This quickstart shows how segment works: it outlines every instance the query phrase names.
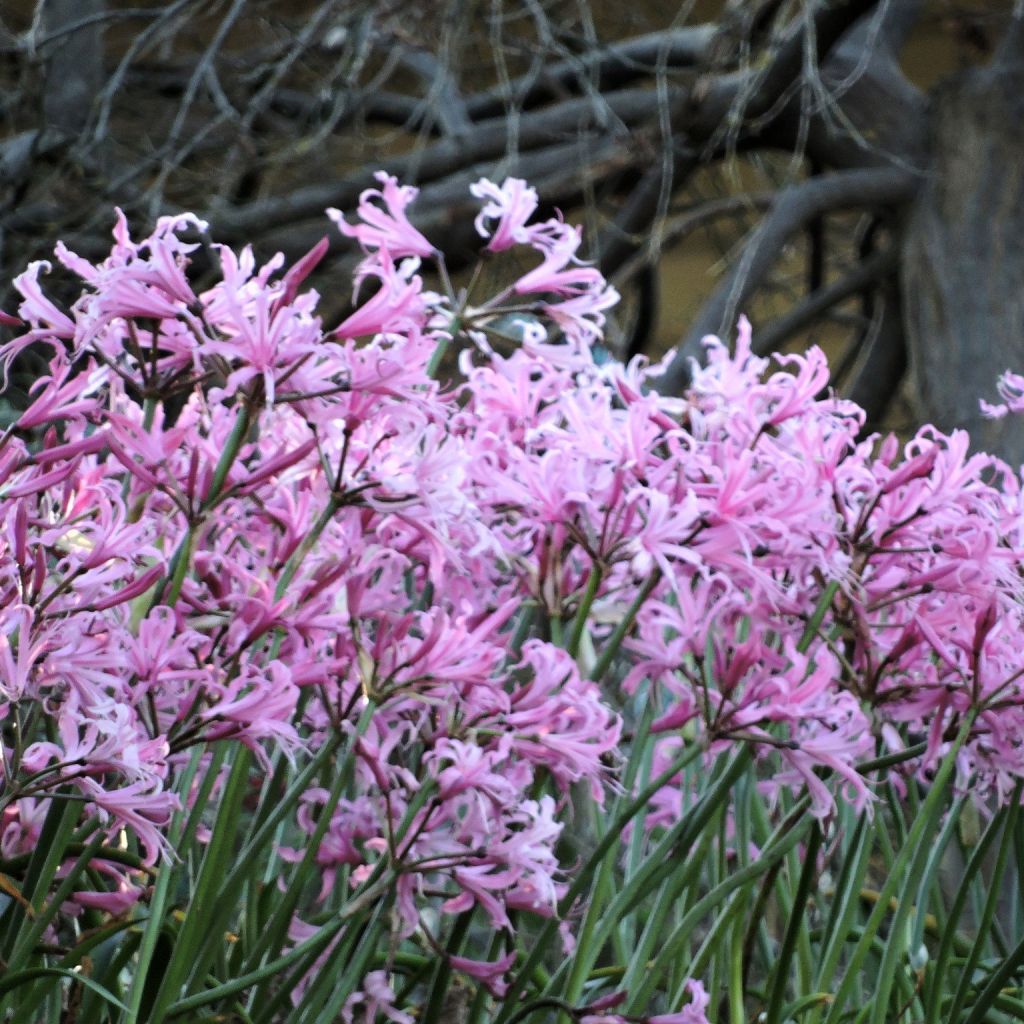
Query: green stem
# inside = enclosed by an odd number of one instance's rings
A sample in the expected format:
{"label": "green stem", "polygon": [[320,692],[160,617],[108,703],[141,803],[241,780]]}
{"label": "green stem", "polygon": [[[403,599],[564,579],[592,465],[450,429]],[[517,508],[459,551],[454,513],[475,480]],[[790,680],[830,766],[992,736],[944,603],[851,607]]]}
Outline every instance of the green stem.
{"label": "green stem", "polygon": [[459,327],[459,320],[456,318],[449,327],[451,334],[440,338],[428,363],[426,369],[426,373],[429,378],[435,378],[443,360],[445,355],[450,347],[452,338]]}
{"label": "green stem", "polygon": [[813,612],[797,645],[798,652],[802,654],[807,652],[813,640],[817,635],[826,614],[831,605],[834,598],[839,589],[838,581],[832,581],[826,587]]}
{"label": "green stem", "polygon": [[1007,807],[998,815],[1003,821],[1003,833],[991,882],[987,886],[988,892],[981,918],[977,928],[976,937],[966,962],[961,969],[961,978],[951,1007],[943,1011],[947,1020],[954,1021],[959,1019],[974,979],[974,975],[990,931],[997,904],[1002,892],[1001,884],[1012,844],[1017,817],[1020,809],[1021,787],[1018,783]]}
{"label": "green stem", "polygon": [[[158,939],[164,924],[165,908],[170,891],[171,881],[176,875],[170,864],[165,864],[159,874],[150,901],[150,915],[143,933],[128,999],[129,1008],[124,1024],[138,1024],[146,982]],[[202,750],[197,747],[193,752],[188,765],[177,787],[177,791],[182,798],[182,809],[175,813],[168,835],[172,848],[176,848],[186,819],[185,808],[190,790],[201,760]]]}
{"label": "green stem", "polygon": [[333,495],[308,534],[304,538],[289,558],[275,587],[275,600],[280,600],[295,576],[305,558],[318,541],[323,531],[333,518],[340,506],[338,501]]}
{"label": "green stem", "polygon": [[103,834],[98,834],[81,852],[77,859],[54,893],[46,906],[36,915],[31,925],[20,939],[5,969],[11,972],[17,971],[24,965],[42,937],[46,929],[64,903],[72,894],[79,881],[80,875],[97,855],[104,838]]}
{"label": "green stem", "polygon": [[641,608],[661,580],[661,571],[657,568],[644,583],[624,616],[605,643],[601,654],[590,675],[592,681],[599,682],[607,672],[623,641],[631,629]]}
{"label": "green stem", "polygon": [[586,625],[588,616],[599,590],[602,579],[602,572],[599,564],[594,563],[589,574],[586,588],[575,619],[573,623],[567,647],[567,651],[574,659],[578,658],[580,645]]}
{"label": "green stem", "polygon": [[[577,874],[560,904],[558,916],[547,921],[534,939],[532,949],[518,969],[515,980],[510,986],[511,991],[520,992],[542,958],[544,949],[551,941],[558,927],[558,920],[571,909],[575,902],[585,891],[598,867],[620,837],[623,830],[635,816],[645,809],[651,798],[677,774],[695,760],[702,752],[701,748],[694,746],[689,749],[639,792],[611,822],[605,835]],[[515,1007],[506,1003],[493,1024],[511,1024],[509,1019]],[[577,947],[576,956],[588,954]]]}
{"label": "green stem", "polygon": [[214,471],[209,491],[202,505],[203,510],[207,511],[215,505],[221,494],[229,472],[253,423],[252,411],[247,401],[243,399],[242,405]]}
{"label": "green stem", "polygon": [[[215,468],[209,491],[201,506],[200,517],[216,505],[231,467],[237,457],[252,424],[252,413],[247,402],[243,402]],[[185,536],[179,544],[170,562],[170,579],[166,578],[157,588],[153,603],[173,606],[177,601],[191,558],[198,523],[190,523]]]}
{"label": "green stem", "polygon": [[346,923],[344,919],[336,919],[326,925],[313,935],[295,946],[285,954],[255,970],[213,988],[174,1003],[167,1012],[167,1018],[172,1018],[244,991],[262,981],[273,977],[311,953],[318,954]]}
{"label": "green stem", "polygon": [[473,915],[470,909],[460,914],[456,921],[446,948],[444,955],[437,955],[429,992],[423,1012],[419,1019],[422,1024],[445,1024],[443,1017],[445,998],[448,991],[451,972],[448,954],[459,955],[468,934],[468,928]]}
{"label": "green stem", "polygon": [[[734,924],[730,958],[728,983],[730,1024],[746,1024],[744,1000],[743,954],[743,940],[745,933],[744,923],[738,919]],[[742,899],[743,893],[738,893],[738,898]]]}
{"label": "green stem", "polygon": [[777,962],[775,966],[768,1006],[763,1024],[780,1024],[789,971],[800,933],[813,878],[817,870],[817,856],[822,838],[821,828],[815,822],[804,855],[804,862]]}

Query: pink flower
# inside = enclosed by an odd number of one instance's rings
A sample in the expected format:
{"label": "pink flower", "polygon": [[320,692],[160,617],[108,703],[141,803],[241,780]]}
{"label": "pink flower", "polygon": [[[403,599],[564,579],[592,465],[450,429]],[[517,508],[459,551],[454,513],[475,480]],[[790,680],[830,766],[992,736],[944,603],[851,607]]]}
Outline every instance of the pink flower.
{"label": "pink flower", "polygon": [[94,393],[103,383],[102,375],[73,374],[71,364],[56,356],[51,364],[52,374],[38,378],[32,386],[32,391],[38,395],[17,420],[17,426],[26,431],[57,420],[64,420],[71,417],[90,417],[98,413],[100,404]]}
{"label": "pink flower", "polygon": [[379,277],[380,287],[374,295],[341,323],[331,334],[340,338],[353,338],[385,333],[398,333],[422,329],[426,323],[427,305],[422,293],[422,280],[407,268],[396,267],[389,252],[383,250],[377,259],[365,266],[364,276]]}
{"label": "pink flower", "polygon": [[699,981],[688,980],[685,987],[690,997],[690,1002],[682,1009],[676,1012],[651,1016],[644,1019],[645,1024],[708,1024],[706,1011],[710,1001],[710,997],[703,986]]}
{"label": "pink flower", "polygon": [[999,404],[993,405],[984,400],[980,400],[980,405],[983,413],[987,418],[994,419],[1002,418],[1011,413],[1024,413],[1024,377],[1008,370],[999,379],[997,386],[1000,396],[1004,400]]}
{"label": "pink flower", "polygon": [[395,1004],[395,992],[388,982],[386,971],[372,971],[363,979],[363,991],[347,1001],[342,1016],[347,1021],[352,1020],[352,1007],[365,1003],[365,1021],[370,1022],[376,1019],[377,1014],[381,1014],[393,1024],[415,1024],[415,1017],[398,1009]]}
{"label": "pink flower", "polygon": [[[528,242],[530,237],[525,225],[538,206],[537,191],[521,179],[507,177],[500,187],[484,177],[469,187],[471,194],[478,198],[487,199],[474,222],[477,231],[482,237],[491,239],[486,247],[493,252],[503,251],[515,245]],[[492,231],[488,225],[488,221],[499,221]]]}
{"label": "pink flower", "polygon": [[[46,651],[46,641],[37,637],[33,642],[33,627],[34,613],[31,607],[22,604],[0,609],[0,694],[6,701],[17,702],[26,694],[33,694],[32,679],[33,667],[37,659]],[[16,650],[12,645],[12,640],[16,640]]]}
{"label": "pink flower", "polygon": [[503,998],[508,992],[508,983],[503,976],[514,966],[517,956],[515,949],[497,960],[493,962],[478,961],[458,956],[449,956],[449,962],[452,967],[464,974],[482,981],[489,992],[497,998]]}
{"label": "pink flower", "polygon": [[35,327],[32,334],[42,337],[54,337],[64,339],[73,339],[76,330],[74,321],[56,307],[43,293],[38,280],[40,271],[49,272],[52,268],[50,262],[38,261],[30,264],[23,273],[14,279],[14,286],[22,295],[24,299],[18,310],[20,317]]}
{"label": "pink flower", "polygon": [[400,186],[396,178],[380,170],[374,176],[382,185],[382,189],[367,189],[361,193],[357,210],[361,222],[353,226],[348,224],[339,210],[331,208],[326,212],[344,235],[356,239],[366,252],[382,250],[397,259],[407,256],[430,257],[436,252],[435,248],[409,221],[405,211],[418,194],[418,189],[408,186]]}
{"label": "pink flower", "polygon": [[580,679],[576,665],[565,652],[533,640],[523,647],[523,664],[533,670],[533,680],[513,695],[510,712],[503,718],[514,731],[513,746],[518,756],[547,769],[563,788],[579,780],[589,781],[592,797],[600,803],[603,799],[604,757],[617,747],[622,723],[602,701],[600,692],[594,684]]}
{"label": "pink flower", "polygon": [[170,822],[173,812],[180,808],[180,802],[175,794],[164,791],[154,782],[142,780],[109,790],[90,778],[75,779],[75,784],[100,813],[112,820],[111,833],[126,827],[139,839],[144,852],[143,863],[153,865],[159,857],[174,856],[164,832]]}
{"label": "pink flower", "polygon": [[542,252],[544,258],[541,265],[519,278],[513,287],[517,294],[550,292],[562,296],[576,296],[604,286],[604,279],[596,268],[580,265],[575,256],[581,242],[581,229],[553,220],[537,226],[530,232],[529,243]]}
{"label": "pink flower", "polygon": [[209,724],[207,735],[211,739],[220,736],[237,737],[268,763],[257,741],[270,738],[289,752],[300,742],[292,721],[299,689],[292,683],[290,670],[277,659],[264,666],[246,665],[235,679],[223,686],[209,686],[216,694],[207,710],[201,713],[200,720]]}

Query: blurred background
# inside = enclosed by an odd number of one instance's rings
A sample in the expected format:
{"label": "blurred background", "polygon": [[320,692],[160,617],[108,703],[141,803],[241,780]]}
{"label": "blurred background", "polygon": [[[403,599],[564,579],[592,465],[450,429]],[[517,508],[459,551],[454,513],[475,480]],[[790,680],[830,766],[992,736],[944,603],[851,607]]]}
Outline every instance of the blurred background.
{"label": "blurred background", "polygon": [[[1016,420],[982,421],[977,398],[995,399],[995,380],[1007,367],[1024,371],[1024,4],[977,0],[557,0],[35,0],[5,0],[0,7],[0,308],[13,312],[19,301],[8,284],[29,260],[46,258],[58,238],[92,259],[109,250],[114,205],[124,208],[138,237],[162,214],[191,209],[209,221],[211,239],[296,259],[327,233],[332,251],[315,278],[327,323],[347,312],[355,252],[322,216],[327,205],[350,212],[381,166],[421,188],[417,223],[449,257],[455,280],[474,263],[478,247],[467,185],[481,176],[529,178],[546,204],[585,226],[586,250],[624,295],[609,327],[608,346],[619,358],[680,347],[665,387],[680,391],[705,333],[731,334],[739,312],[751,316],[758,351],[791,351],[819,342],[829,353],[836,388],[868,409],[869,425],[909,434],[922,422],[970,429],[978,446],[1024,462],[1024,433]],[[16,408],[36,371],[29,354],[2,401]],[[77,290],[54,271],[47,285],[71,302]],[[202,247],[195,256],[200,275],[211,262]]]}

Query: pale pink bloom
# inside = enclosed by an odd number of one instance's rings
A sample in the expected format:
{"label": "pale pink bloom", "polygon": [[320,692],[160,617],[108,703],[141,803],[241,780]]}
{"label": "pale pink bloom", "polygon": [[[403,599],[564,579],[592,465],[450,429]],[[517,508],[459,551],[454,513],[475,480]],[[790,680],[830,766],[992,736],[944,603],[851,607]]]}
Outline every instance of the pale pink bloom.
{"label": "pale pink bloom", "polygon": [[701,983],[695,980],[687,980],[686,989],[690,997],[690,1002],[683,1008],[676,1012],[661,1014],[643,1018],[644,1024],[708,1024],[706,1012],[710,1002],[710,997]]}
{"label": "pale pink bloom", "polygon": [[513,745],[517,755],[536,765],[544,766],[564,789],[575,781],[588,781],[593,799],[603,802],[604,758],[617,748],[622,723],[602,701],[600,691],[593,683],[580,679],[576,663],[566,652],[533,639],[523,646],[523,666],[532,669],[532,680],[513,695],[510,712],[503,718],[514,731]]}
{"label": "pale pink bloom", "polygon": [[[341,799],[332,814],[330,826],[317,850],[316,861],[322,873],[319,901],[323,901],[333,891],[337,870],[346,864],[353,867],[366,863],[368,854],[364,843],[380,835],[383,821],[371,799],[365,795],[353,800]],[[312,787],[303,794],[297,817],[298,827],[311,836],[317,827],[317,815],[323,813],[322,806],[330,794],[320,787]],[[302,848],[280,847],[278,852],[282,859],[294,863],[300,862],[306,853]]]}
{"label": "pale pink bloom", "polygon": [[[0,610],[0,693],[6,701],[16,702],[26,695],[35,695],[31,684],[33,667],[37,659],[46,651],[45,639],[33,638],[33,627],[34,613],[31,607],[21,604],[16,604]],[[12,648],[12,638],[16,638],[16,650]]]}
{"label": "pale pink bloom", "polygon": [[388,251],[382,251],[378,259],[366,267],[364,276],[378,277],[381,285],[374,295],[347,318],[332,332],[332,336],[345,339],[385,333],[396,333],[421,330],[425,325],[427,306],[422,291],[422,281],[420,277],[394,264]]}
{"label": "pale pink bloom", "polygon": [[997,389],[1003,402],[993,405],[984,400],[980,400],[980,405],[983,413],[987,418],[994,419],[1002,418],[1011,413],[1024,413],[1024,376],[1012,372],[1008,370],[999,378]]}
{"label": "pale pink bloom", "polygon": [[557,303],[546,303],[543,307],[545,313],[559,326],[566,337],[572,341],[589,346],[600,340],[605,322],[605,311],[615,306],[619,301],[620,297],[618,292],[609,285],[590,290]]}
{"label": "pale pink bloom", "polygon": [[[393,1024],[415,1024],[415,1018],[410,1014],[397,1008],[395,1004],[396,996],[385,971],[372,971],[364,977],[362,990],[349,997],[342,1012],[342,1018],[348,1024],[357,1020],[370,1024],[377,1019],[378,1013]],[[361,1009],[357,1016],[356,1010],[357,1006]]]}
{"label": "pale pink bloom", "polygon": [[419,189],[409,186],[400,186],[395,177],[381,171],[374,175],[381,184],[381,189],[366,189],[360,195],[357,214],[361,222],[350,226],[340,211],[331,207],[326,213],[343,234],[358,241],[365,251],[386,250],[394,259],[409,256],[430,257],[436,252],[435,248],[409,221],[405,211],[418,194]]}
{"label": "pale pink bloom", "polygon": [[141,781],[119,786],[114,790],[108,790],[91,778],[75,779],[75,785],[100,813],[112,820],[111,833],[127,826],[137,838],[144,850],[143,863],[153,865],[162,857],[173,856],[173,852],[163,830],[169,825],[173,812],[180,808],[180,801],[175,794],[164,791],[152,781]]}
{"label": "pale pink bloom", "polygon": [[514,783],[503,774],[507,767],[511,743],[507,740],[494,750],[484,750],[474,744],[448,738],[441,738],[427,757],[431,762],[448,762],[437,773],[440,797],[444,800],[454,800],[466,791],[471,790],[482,799],[488,799],[494,807],[500,808],[515,803],[520,794]]}
{"label": "pale pink bloom", "polygon": [[681,502],[672,502],[666,493],[647,487],[636,487],[624,497],[637,512],[640,522],[634,530],[630,548],[636,551],[632,559],[632,567],[640,576],[647,576],[656,565],[669,580],[674,575],[670,559],[692,566],[700,566],[702,559],[699,550],[694,544],[695,526],[701,518],[702,510],[694,492],[690,490]]}
{"label": "pale pink bloom", "polygon": [[18,312],[21,318],[33,326],[33,333],[41,337],[48,336],[64,339],[72,339],[75,334],[75,322],[56,307],[53,302],[43,295],[38,279],[40,272],[44,270],[48,273],[53,267],[48,261],[37,261],[30,264],[26,270],[14,279],[14,287],[22,294],[24,301],[20,304]]}
{"label": "pale pink bloom", "polygon": [[36,396],[33,401],[17,420],[17,427],[26,430],[60,420],[83,416],[91,417],[99,412],[100,404],[95,392],[103,383],[101,376],[96,374],[72,374],[72,366],[57,356],[51,364],[52,375],[39,377],[31,387]]}
{"label": "pale pink bloom", "polygon": [[604,287],[605,282],[599,270],[593,267],[581,265],[576,258],[576,253],[581,243],[581,229],[553,220],[537,226],[530,233],[530,244],[542,252],[544,258],[541,265],[519,278],[514,285],[514,291],[518,294],[525,294],[550,292],[560,296],[572,296]]}
{"label": "pale pink bloom", "polygon": [[[500,187],[484,177],[472,185],[469,192],[476,197],[487,200],[474,222],[477,231],[483,238],[489,238],[487,249],[493,252],[503,251],[517,244],[527,243],[531,237],[525,227],[527,222],[536,210],[538,203],[537,191],[521,179],[507,177]],[[492,230],[487,222],[498,221]]]}
{"label": "pale pink bloom", "polygon": [[50,800],[25,797],[8,804],[0,813],[0,852],[5,857],[12,857],[22,853],[33,852],[38,846],[44,823],[51,804]]}
{"label": "pale pink bloom", "polygon": [[275,299],[271,312],[272,315],[284,306],[291,304],[297,296],[299,288],[324,258],[329,250],[329,239],[325,236],[307,253],[292,265],[281,281],[281,290]]}
{"label": "pale pink bloom", "polygon": [[80,890],[73,893],[72,902],[80,906],[100,910],[114,916],[120,916],[126,913],[139,902],[146,890],[142,887],[132,884],[121,874],[115,890],[100,890],[96,891]]}
{"label": "pale pink bloom", "polygon": [[264,666],[247,664],[235,679],[222,686],[207,685],[212,692],[209,708],[200,714],[200,720],[208,723],[207,736],[213,740],[221,736],[238,738],[258,755],[264,763],[269,763],[258,741],[269,738],[290,753],[300,742],[292,721],[299,689],[292,682],[290,670],[280,661],[275,660]]}
{"label": "pale pink bloom", "polygon": [[287,377],[295,386],[294,373],[319,352],[323,340],[319,320],[312,314],[316,296],[297,297],[298,287],[326,251],[326,241],[291,269],[279,285],[271,285],[270,280],[284,262],[280,254],[258,270],[248,250],[239,259],[230,249],[221,246],[221,262],[224,269],[223,280],[203,296],[205,321],[217,328],[214,336],[203,339],[197,354],[221,356],[231,370],[223,391],[211,391],[211,397],[231,396],[257,378],[263,381],[263,395],[268,406],[274,405],[277,379]]}
{"label": "pale pink bloom", "polygon": [[198,247],[198,243],[183,243],[176,234],[190,227],[205,232],[207,224],[189,213],[159,219],[152,234],[137,244],[131,240],[124,214],[118,209],[114,234],[116,244],[109,258],[95,266],[58,243],[55,251],[59,261],[82,278],[91,288],[75,308],[80,322],[76,335],[76,350],[96,341],[110,356],[116,357],[124,338],[119,332],[108,338],[103,335],[112,321],[133,318],[173,319],[199,303],[187,278],[188,254]]}

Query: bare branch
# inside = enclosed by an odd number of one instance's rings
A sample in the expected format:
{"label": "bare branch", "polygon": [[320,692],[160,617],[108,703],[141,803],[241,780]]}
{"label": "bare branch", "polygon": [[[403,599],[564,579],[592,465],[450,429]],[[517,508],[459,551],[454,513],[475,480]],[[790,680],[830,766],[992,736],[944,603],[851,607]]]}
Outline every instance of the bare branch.
{"label": "bare branch", "polygon": [[667,32],[657,32],[603,47],[572,60],[559,61],[539,71],[514,80],[504,87],[490,90],[468,100],[468,113],[475,120],[501,116],[511,107],[526,110],[545,102],[564,99],[566,93],[580,90],[580,75],[586,75],[603,91],[616,89],[650,75],[660,60],[670,69],[693,68],[701,61],[717,27],[708,24],[678,28]]}
{"label": "bare branch", "polygon": [[841,0],[835,4],[823,3],[815,6],[813,15],[797,19],[786,38],[765,66],[732,74],[709,77],[695,90],[690,109],[681,113],[685,119],[678,123],[696,137],[716,140],[732,126],[746,125],[748,129],[758,121],[762,122],[758,127],[763,130],[781,110],[780,105],[811,62],[813,70],[822,64],[845,33],[863,17],[875,9],[881,0]]}
{"label": "bare branch", "polygon": [[[721,218],[755,212],[761,212],[771,207],[776,197],[776,192],[765,191],[756,193],[742,193],[702,202],[690,209],[667,220],[659,230],[658,251],[663,251],[677,245],[691,233]],[[650,263],[647,252],[638,251],[610,275],[611,282],[617,286],[623,284]]]}
{"label": "bare branch", "polygon": [[889,249],[871,255],[846,275],[812,292],[803,300],[781,316],[759,329],[752,344],[753,350],[761,356],[777,351],[792,337],[820,318],[825,312],[893,271],[897,262],[897,253],[895,249]]}
{"label": "bare branch", "polygon": [[743,256],[705,305],[682,344],[667,373],[660,379],[659,387],[670,393],[681,390],[689,377],[689,360],[703,355],[702,338],[709,334],[722,334],[729,328],[743,304],[765,278],[787,241],[813,219],[831,211],[850,209],[889,207],[903,203],[911,196],[916,180],[915,175],[896,169],[872,169],[841,172],[817,177],[790,187],[781,192],[768,215],[746,244]]}
{"label": "bare branch", "polygon": [[[219,234],[229,240],[242,237],[295,220],[319,215],[328,206],[350,208],[356,203],[360,192],[373,184],[373,172],[381,167],[406,180],[411,180],[414,168],[418,182],[429,183],[484,163],[489,173],[494,173],[493,162],[502,160],[508,148],[508,125],[505,118],[495,118],[475,126],[469,138],[442,140],[411,156],[378,162],[338,182],[297,189],[287,195],[263,201],[235,210],[209,211]],[[518,129],[519,149],[528,151],[582,137],[605,126],[595,123],[595,111],[588,99],[576,99],[522,116]],[[657,97],[651,91],[636,89],[611,94],[606,97],[606,104],[626,126],[644,123],[656,109]],[[513,173],[505,167],[500,173]],[[574,153],[575,143],[568,143]],[[507,161],[509,168],[517,162]]]}
{"label": "bare branch", "polygon": [[427,108],[431,110],[446,134],[460,136],[468,132],[472,123],[467,109],[467,105],[449,68],[434,56],[425,52],[406,49],[401,53],[401,61],[417,73],[428,86]]}
{"label": "bare branch", "polygon": [[899,387],[907,367],[907,351],[898,290],[892,286],[881,289],[881,310],[877,330],[870,337],[848,397],[866,411],[865,434],[876,430]]}

